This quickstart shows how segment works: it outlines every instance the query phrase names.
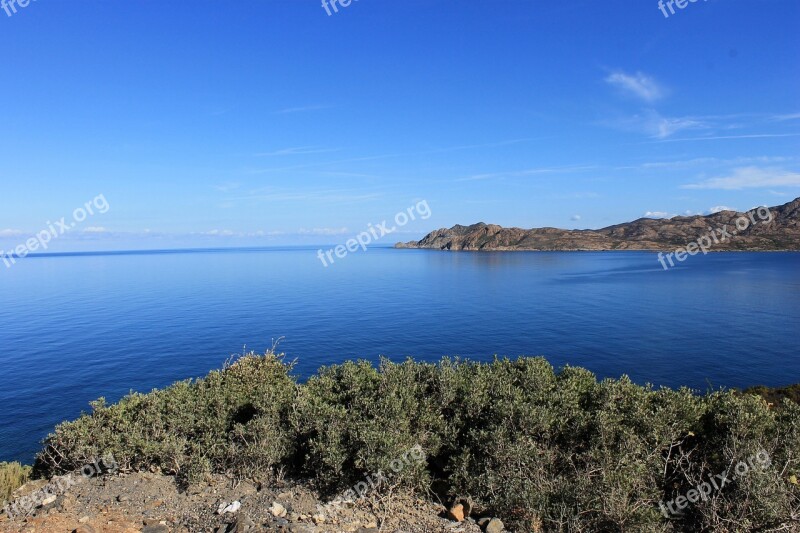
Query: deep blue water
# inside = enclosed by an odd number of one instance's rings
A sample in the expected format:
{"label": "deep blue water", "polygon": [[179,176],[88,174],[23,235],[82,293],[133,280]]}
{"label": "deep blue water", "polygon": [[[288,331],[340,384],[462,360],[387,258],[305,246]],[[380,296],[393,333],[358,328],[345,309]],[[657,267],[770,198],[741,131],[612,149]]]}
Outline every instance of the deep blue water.
{"label": "deep blue water", "polygon": [[229,355],[247,349],[262,351],[283,336],[280,349],[298,361],[298,373],[305,376],[323,365],[351,358],[414,357],[430,360],[453,354],[489,361],[494,355],[544,355],[557,367],[569,364],[587,367],[603,378],[629,374],[635,382],[706,389],[710,386],[786,385],[800,380],[800,253],[717,253],[689,258],[678,268],[665,272],[651,252],[457,253],[379,248],[352,254],[325,269],[310,248],[271,249],[100,255],[69,255],[26,258],[8,270],[0,263],[0,358],[4,370],[0,385],[0,460],[31,461],[40,441],[57,422],[75,417],[100,395],[113,402],[130,390],[145,391],[219,368]]}

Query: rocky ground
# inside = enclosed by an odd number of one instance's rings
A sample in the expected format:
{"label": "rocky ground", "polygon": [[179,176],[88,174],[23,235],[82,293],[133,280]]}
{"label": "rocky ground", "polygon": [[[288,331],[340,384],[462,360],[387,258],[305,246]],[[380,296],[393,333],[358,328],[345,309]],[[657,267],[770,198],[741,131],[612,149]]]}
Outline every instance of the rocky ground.
{"label": "rocky ground", "polygon": [[[279,531],[296,533],[359,532],[406,532],[499,533],[504,530],[500,520],[487,517],[470,517],[469,503],[456,504],[450,508],[406,494],[370,495],[356,502],[329,506],[307,486],[286,482],[267,487],[247,481],[239,481],[220,476],[208,476],[205,482],[181,490],[173,477],[150,472],[144,473],[122,473],[96,478],[75,477],[75,484],[48,497],[27,516],[8,517],[5,513],[0,518],[0,532],[71,532],[86,533],[101,532],[126,533],[209,532],[213,533]],[[47,481],[37,479],[14,492],[15,500],[41,491]]]}

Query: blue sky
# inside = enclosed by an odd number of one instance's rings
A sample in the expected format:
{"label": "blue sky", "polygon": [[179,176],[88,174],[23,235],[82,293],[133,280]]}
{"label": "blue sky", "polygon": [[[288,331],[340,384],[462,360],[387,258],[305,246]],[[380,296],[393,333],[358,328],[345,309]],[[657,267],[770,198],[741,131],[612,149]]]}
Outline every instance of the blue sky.
{"label": "blue sky", "polygon": [[524,227],[595,228],[641,217],[706,212],[722,205],[738,209],[785,203],[800,195],[800,3],[795,0],[712,0],[690,3],[665,19],[656,1],[422,0],[361,0],[328,16],[318,0],[164,1],[38,0],[8,16],[0,10],[0,82],[5,100],[0,107],[0,248],[9,249],[102,193],[111,209],[90,217],[50,245],[53,251],[339,242],[424,200],[433,216],[410,223],[385,243],[416,238],[434,228],[482,221]]}

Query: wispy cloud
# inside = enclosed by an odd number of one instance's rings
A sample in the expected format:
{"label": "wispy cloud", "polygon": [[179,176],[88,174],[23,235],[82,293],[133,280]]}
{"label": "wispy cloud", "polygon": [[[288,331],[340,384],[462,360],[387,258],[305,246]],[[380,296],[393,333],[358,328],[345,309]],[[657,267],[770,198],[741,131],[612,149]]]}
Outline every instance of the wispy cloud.
{"label": "wispy cloud", "polygon": [[319,228],[309,229],[301,228],[296,234],[303,235],[331,236],[338,235],[343,235],[348,233],[348,227],[342,227],[340,228]]}
{"label": "wispy cloud", "polygon": [[550,137],[534,137],[532,138],[523,138],[492,142],[475,144],[459,145],[441,148],[437,148],[406,155],[423,155],[455,151],[488,148],[507,146],[517,144],[552,138]]}
{"label": "wispy cloud", "polygon": [[239,188],[240,184],[236,182],[228,182],[212,186],[217,190],[221,192],[230,192]]}
{"label": "wispy cloud", "polygon": [[711,157],[704,157],[688,159],[679,159],[671,161],[659,161],[647,162],[635,165],[619,166],[614,168],[614,170],[641,170],[664,169],[675,169],[699,167],[710,167],[741,166],[755,164],[767,164],[784,163],[796,160],[796,157],[782,156],[753,156],[749,157],[740,157],[727,159]]}
{"label": "wispy cloud", "polygon": [[676,142],[699,141],[727,140],[734,139],[744,139],[767,138],[776,138],[800,136],[800,133],[786,133],[784,134],[750,134],[740,135],[718,136],[697,137],[691,138],[666,139],[658,141],[651,141],[654,142]]}
{"label": "wispy cloud", "polygon": [[282,189],[269,187],[249,191],[247,195],[231,199],[242,201],[299,202],[326,202],[349,203],[371,200],[381,197],[384,193],[376,192],[365,192],[361,190],[316,189],[305,189],[301,190],[295,189]]}
{"label": "wispy cloud", "polygon": [[666,212],[660,211],[648,211],[642,216],[645,218],[658,218],[656,219],[671,218],[677,215],[673,214],[670,214]]}
{"label": "wispy cloud", "polygon": [[254,232],[248,233],[248,237],[269,237],[282,236],[287,234],[286,232],[277,230],[269,231],[259,230]]}
{"label": "wispy cloud", "polygon": [[349,158],[324,162],[307,163],[289,166],[270,168],[255,168],[247,169],[244,173],[255,175],[277,172],[282,172],[322,167],[330,165],[348,163],[370,161],[403,156],[403,154],[385,154],[381,155]]}
{"label": "wispy cloud", "polygon": [[549,137],[539,137],[535,138],[524,138],[486,143],[466,145],[460,145],[414,152],[385,154],[370,156],[355,157],[324,162],[307,163],[289,166],[272,168],[261,168],[249,169],[245,171],[248,174],[261,174],[275,172],[281,172],[321,167],[338,164],[370,161],[403,157],[411,157],[423,155],[442,153],[465,150],[473,150],[483,148],[489,148],[505,146],[544,139]]}
{"label": "wispy cloud", "polygon": [[719,213],[725,211],[738,211],[735,209],[727,206],[721,205],[717,206],[715,206],[710,208],[708,211],[709,214],[714,214]]}
{"label": "wispy cloud", "polygon": [[83,230],[84,233],[91,233],[96,234],[103,233],[107,233],[108,231],[105,227],[97,226],[91,226],[84,229]]}
{"label": "wispy cloud", "polygon": [[779,121],[796,120],[800,119],[800,113],[792,113],[788,114],[778,115],[772,116],[773,120]]}
{"label": "wispy cloud", "polygon": [[599,198],[602,196],[598,193],[593,191],[573,191],[575,192],[557,193],[552,194],[548,197],[555,199],[566,199],[570,200],[579,199],[586,199]]}
{"label": "wispy cloud", "polygon": [[224,229],[214,229],[203,232],[196,233],[192,234],[209,237],[232,238],[259,237],[296,236],[335,236],[347,234],[349,231],[347,227],[337,227],[331,228],[324,227],[320,228],[315,228],[311,229],[301,228],[297,230],[272,230],[268,231],[262,230],[247,232],[240,232]]}
{"label": "wispy cloud", "polygon": [[646,102],[654,102],[664,97],[666,92],[664,88],[653,78],[640,72],[629,74],[622,71],[617,71],[612,73],[605,78],[606,83],[616,88],[627,95],[635,97]]}
{"label": "wispy cloud", "polygon": [[326,109],[332,107],[328,105],[309,105],[307,106],[302,106],[286,108],[279,110],[273,112],[273,114],[286,114],[299,113],[319,110]]}
{"label": "wispy cloud", "polygon": [[642,112],[631,117],[615,121],[616,122],[610,123],[620,129],[631,131],[639,132],[657,139],[665,139],[683,130],[700,129],[704,129],[710,126],[699,117],[666,117],[662,115],[654,109],[647,109]]}
{"label": "wispy cloud", "polygon": [[257,157],[287,156],[292,155],[305,155],[335,152],[341,150],[337,148],[302,147],[293,147],[273,151],[254,154]]}
{"label": "wispy cloud", "polygon": [[[638,131],[656,139],[648,142],[673,142],[727,140],[787,137],[799,136],[800,133],[770,132],[770,128],[774,127],[778,121],[786,121],[800,118],[800,114],[786,114],[782,115],[758,113],[743,113],[720,115],[693,115],[672,117],[663,115],[654,109],[648,108],[630,117],[600,122],[606,125],[629,131]],[[704,130],[701,136],[672,138],[675,134],[688,130]],[[759,129],[764,133],[746,133],[732,134],[736,130],[759,131]]]}
{"label": "wispy cloud", "polygon": [[771,195],[781,197],[785,197],[789,195],[785,192],[772,190],[768,190],[767,193]]}
{"label": "wispy cloud", "polygon": [[0,238],[17,237],[24,235],[25,235],[25,232],[15,229],[4,229],[0,230]]}
{"label": "wispy cloud", "polygon": [[785,170],[778,168],[763,168],[752,166],[734,169],[730,175],[707,179],[696,183],[684,185],[680,188],[689,189],[703,189],[736,190],[751,188],[792,187],[800,187],[800,173]]}
{"label": "wispy cloud", "polygon": [[581,165],[579,166],[547,167],[540,167],[516,171],[512,171],[489,173],[478,174],[453,180],[458,182],[484,180],[509,177],[521,177],[548,174],[571,173],[584,172],[598,169],[597,165]]}

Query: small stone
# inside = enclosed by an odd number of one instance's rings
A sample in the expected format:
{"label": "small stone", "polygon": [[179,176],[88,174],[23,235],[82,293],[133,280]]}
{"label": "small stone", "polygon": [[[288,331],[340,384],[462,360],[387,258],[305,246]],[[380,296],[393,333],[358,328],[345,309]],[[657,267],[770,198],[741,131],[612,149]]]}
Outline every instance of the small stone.
{"label": "small stone", "polygon": [[96,533],[96,530],[91,526],[92,525],[84,524],[75,529],[74,529],[72,533]]}
{"label": "small stone", "polygon": [[447,515],[450,520],[453,520],[458,522],[462,522],[465,518],[464,507],[461,503],[455,505],[448,511]]}
{"label": "small stone", "polygon": [[127,495],[121,494],[116,497],[117,501],[121,503],[128,502],[130,501],[130,499]]}
{"label": "small stone", "polygon": [[286,508],[278,502],[273,502],[272,507],[271,505],[270,511],[273,516],[282,518],[286,516],[287,512]]}
{"label": "small stone", "polygon": [[57,500],[57,496],[55,495],[51,495],[43,499],[40,505],[41,507],[45,507],[53,503]]}
{"label": "small stone", "polygon": [[88,516],[84,516],[80,518],[79,521],[81,524],[85,524],[89,522],[90,521],[90,517]]}
{"label": "small stone", "polygon": [[326,519],[325,515],[321,513],[317,513],[319,514],[312,515],[312,521],[317,525],[324,523]]}
{"label": "small stone", "polygon": [[231,503],[232,504],[227,504],[223,502],[218,506],[217,513],[221,515],[224,514],[230,513],[232,514],[237,512],[241,508],[241,504],[238,500]]}
{"label": "small stone", "polygon": [[501,533],[504,529],[504,525],[501,520],[496,518],[492,518],[486,525],[484,529],[485,533]]}

